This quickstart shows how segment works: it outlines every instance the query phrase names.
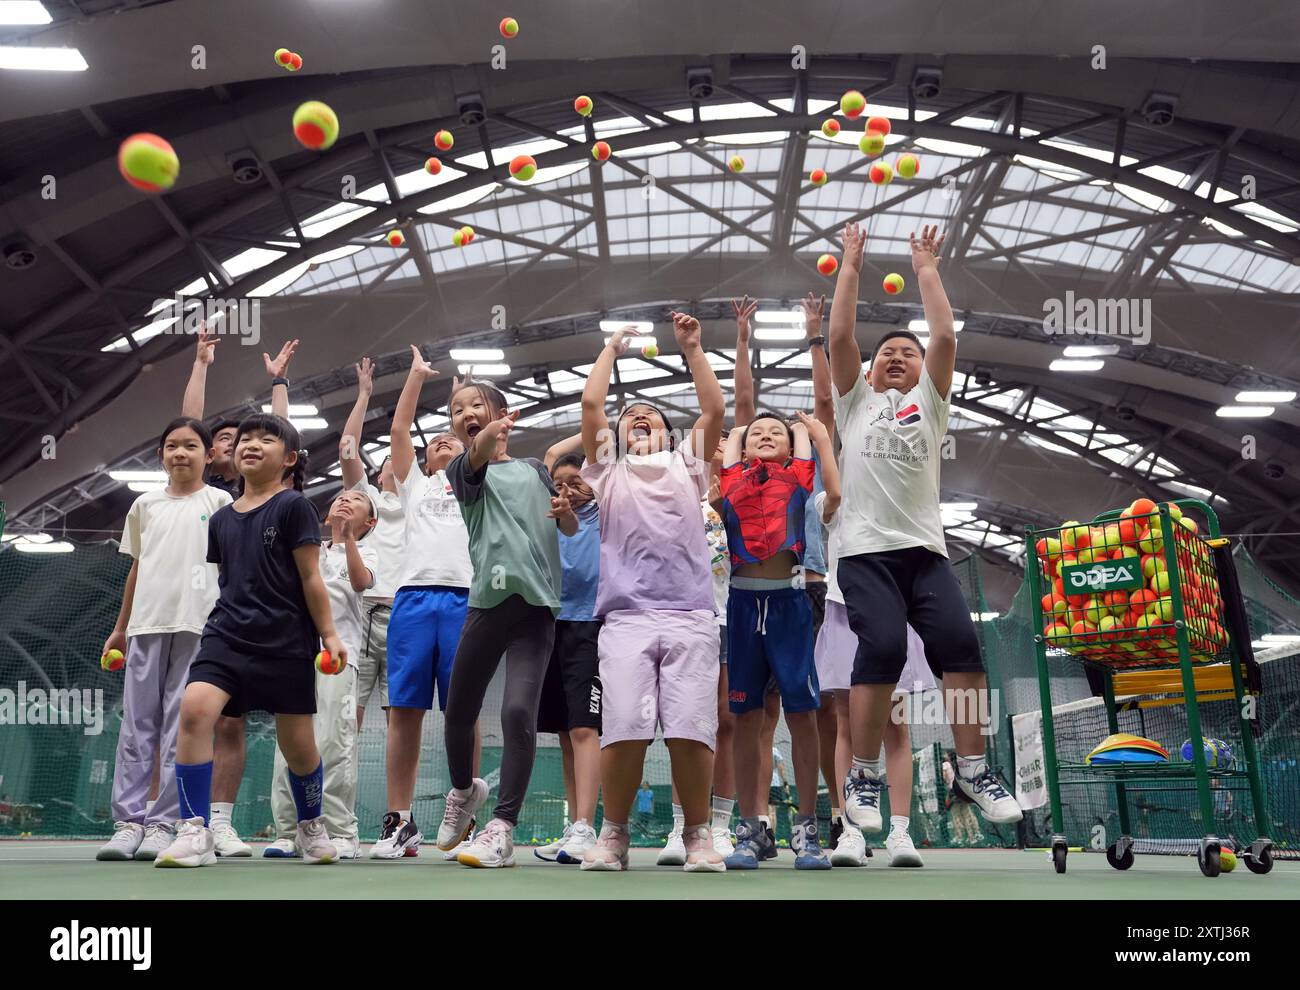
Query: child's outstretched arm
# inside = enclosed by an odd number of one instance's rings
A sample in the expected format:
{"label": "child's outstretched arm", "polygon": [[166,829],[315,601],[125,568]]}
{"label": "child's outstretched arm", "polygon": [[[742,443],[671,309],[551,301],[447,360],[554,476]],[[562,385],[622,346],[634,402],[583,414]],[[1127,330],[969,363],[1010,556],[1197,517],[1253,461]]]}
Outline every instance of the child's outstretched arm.
{"label": "child's outstretched arm", "polygon": [[582,394],[582,425],[581,429],[582,447],[586,461],[591,464],[598,463],[601,448],[606,439],[605,434],[609,427],[605,412],[609,383],[616,360],[627,352],[628,346],[625,337],[635,331],[635,327],[622,327],[614,333],[595,361],[589,374]]}
{"label": "child's outstretched arm", "polygon": [[834,414],[831,389],[832,388],[830,366],[822,334],[825,297],[810,292],[801,302],[805,318],[805,327],[812,367],[812,379],[814,387],[814,416],[826,426],[828,433],[834,434]]}
{"label": "child's outstretched arm", "polygon": [[748,347],[751,328],[751,319],[758,305],[757,301],[750,301],[747,295],[740,300],[732,299],[731,304],[735,315],[737,331],[734,379],[735,426],[748,426],[754,419],[756,414],[755,395]]}
{"label": "child's outstretched arm", "polygon": [[219,340],[216,335],[207,333],[205,324],[200,327],[198,336],[195,360],[183,395],[181,416],[202,420],[205,402],[206,379],[208,367],[213,361],[215,356],[215,347]]}
{"label": "child's outstretched arm", "polygon": [[693,437],[698,438],[699,446],[692,445],[694,456],[705,461],[712,457],[720,439],[725,411],[725,402],[720,384],[709,363],[701,344],[701,329],[699,321],[688,314],[673,312],[669,314],[673,322],[675,336],[694,381],[701,414],[695,423]]}
{"label": "child's outstretched arm", "polygon": [[129,624],[132,612],[134,595],[138,576],[139,560],[134,559],[126,579],[119,614],[113,629],[106,641],[101,652],[101,656],[105,654],[111,649],[118,649],[125,654],[127,649],[126,630]]}
{"label": "child's outstretched arm", "polygon": [[790,427],[794,440],[792,448],[792,456],[797,459],[806,460],[811,459],[813,446],[806,423],[806,416],[800,410],[797,414],[798,420]]}
{"label": "child's outstretched arm", "polygon": [[373,365],[368,357],[363,357],[360,363],[354,366],[357,376],[357,398],[345,424],[339,443],[339,455],[344,489],[350,489],[364,479],[365,475],[361,454],[362,433],[370,399],[373,389]]}
{"label": "child's outstretched arm", "polygon": [[285,343],[274,360],[265,351],[263,355],[266,372],[272,376],[271,401],[272,413],[284,419],[289,420],[288,386],[283,382],[276,383],[276,379],[284,378],[289,363],[299,343],[297,338]]}
{"label": "child's outstretched arm", "polygon": [[823,522],[828,521],[833,516],[841,501],[841,490],[838,466],[836,462],[830,433],[819,419],[798,411],[796,415],[804,426],[809,439],[817,452],[820,463],[825,500],[822,512]]}
{"label": "child's outstretched arm", "polygon": [[294,549],[293,556],[300,578],[305,600],[324,648],[335,658],[345,664],[348,658],[346,648],[337,634],[327,590],[319,571],[320,546],[314,543],[306,543]]}
{"label": "child's outstretched arm", "polygon": [[957,346],[953,313],[939,276],[938,269],[944,236],[938,236],[938,226],[924,227],[920,239],[913,232],[910,236],[913,269],[917,276],[926,320],[930,333],[930,340],[925,357],[925,368],[940,397],[947,399],[952,384]]}
{"label": "child's outstretched arm", "polygon": [[554,444],[546,451],[543,463],[549,473],[552,469],[555,463],[559,458],[572,453],[577,453],[583,451],[583,433],[579,432]]}
{"label": "child's outstretched arm", "polygon": [[566,536],[572,536],[576,534],[579,524],[578,519],[567,497],[560,495],[550,497],[551,506],[548,516],[555,519],[559,530]]}
{"label": "child's outstretched arm", "polygon": [[728,434],[723,456],[723,467],[729,467],[742,460],[742,446],[745,434],[745,428],[737,425]]}
{"label": "child's outstretched arm", "polygon": [[390,432],[392,465],[395,478],[403,484],[416,458],[410,432],[414,421],[421,391],[425,383],[439,374],[423,357],[416,345],[411,345],[412,362],[408,377],[395,407]]}
{"label": "child's outstretched arm", "polygon": [[862,356],[855,338],[856,310],[865,236],[857,223],[845,225],[842,235],[844,251],[834,294],[829,324],[830,367],[833,384],[838,394],[843,397],[852,390],[862,373]]}

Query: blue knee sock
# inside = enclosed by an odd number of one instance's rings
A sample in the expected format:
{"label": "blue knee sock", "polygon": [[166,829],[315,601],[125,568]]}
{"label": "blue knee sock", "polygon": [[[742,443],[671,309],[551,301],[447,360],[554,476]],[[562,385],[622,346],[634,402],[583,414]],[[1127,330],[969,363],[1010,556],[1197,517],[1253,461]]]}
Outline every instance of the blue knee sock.
{"label": "blue knee sock", "polygon": [[309,775],[299,776],[289,771],[290,784],[300,822],[321,816],[323,793],[323,760]]}
{"label": "blue knee sock", "polygon": [[206,826],[209,822],[213,761],[197,764],[184,764],[177,761],[174,766],[179,798],[181,819],[201,818]]}

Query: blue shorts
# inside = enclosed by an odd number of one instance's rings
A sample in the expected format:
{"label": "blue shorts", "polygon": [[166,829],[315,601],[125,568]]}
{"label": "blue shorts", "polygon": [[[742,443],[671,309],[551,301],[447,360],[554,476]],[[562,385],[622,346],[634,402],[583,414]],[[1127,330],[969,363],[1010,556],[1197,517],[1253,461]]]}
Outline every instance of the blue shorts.
{"label": "blue shorts", "polygon": [[769,677],[774,678],[780,691],[784,710],[791,715],[819,708],[820,697],[813,652],[813,615],[808,596],[803,588],[783,588],[767,591],[744,590],[733,586],[729,592],[727,615],[729,710],[735,715],[762,708]]}
{"label": "blue shorts", "polygon": [[435,678],[440,711],[446,710],[452,667],[468,606],[468,590],[441,586],[413,587],[400,588],[394,599],[387,632],[388,704],[390,708],[432,709]]}

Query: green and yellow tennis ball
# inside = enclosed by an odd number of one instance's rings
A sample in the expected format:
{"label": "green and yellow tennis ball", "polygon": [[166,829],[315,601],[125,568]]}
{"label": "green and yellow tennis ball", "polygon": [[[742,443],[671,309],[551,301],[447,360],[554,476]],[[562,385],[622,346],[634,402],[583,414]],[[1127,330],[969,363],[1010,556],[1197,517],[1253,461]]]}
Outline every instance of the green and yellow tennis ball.
{"label": "green and yellow tennis ball", "polygon": [[866,99],[860,91],[850,90],[842,95],[840,103],[841,112],[850,119],[855,119],[862,114],[866,106]]}
{"label": "green and yellow tennis ball", "polygon": [[177,179],[179,168],[179,160],[172,146],[165,140],[157,135],[149,133],[139,133],[126,138],[119,147],[118,160],[119,171],[125,180],[136,189],[150,193],[159,193],[171,188]]}
{"label": "green and yellow tennis ball", "polygon": [[590,117],[594,109],[594,102],[589,96],[581,95],[574,100],[574,110],[583,117]]}
{"label": "green and yellow tennis ball", "polygon": [[867,119],[866,128],[867,131],[875,131],[883,135],[888,135],[891,131],[891,124],[888,118],[881,116],[873,116]]}
{"label": "green and yellow tennis ball", "polygon": [[405,238],[402,231],[394,229],[389,232],[386,237],[387,243],[393,247],[401,247],[405,242]]}
{"label": "green and yellow tennis ball", "polygon": [[832,254],[822,254],[817,261],[817,268],[820,274],[824,276],[831,276],[838,270],[838,261]]}
{"label": "green and yellow tennis ball", "polygon": [[745,166],[744,159],[738,155],[733,155],[728,161],[728,168],[734,173],[739,173],[743,171]]}
{"label": "green and yellow tennis ball", "polygon": [[300,54],[294,53],[290,53],[290,60],[289,64],[285,66],[289,71],[294,72],[299,71],[303,66],[303,60]]}
{"label": "green and yellow tennis ball", "polygon": [[453,233],[452,241],[455,246],[462,247],[470,243],[475,235],[472,227],[467,225],[460,228]]}
{"label": "green and yellow tennis ball", "polygon": [[531,155],[522,154],[514,157],[509,164],[509,170],[512,177],[519,181],[524,182],[530,181],[535,175],[537,171],[537,165],[535,160]]}
{"label": "green and yellow tennis ball", "polygon": [[824,169],[816,168],[810,174],[810,182],[815,186],[819,187],[825,185],[828,180],[828,176]]}
{"label": "green and yellow tennis ball", "polygon": [[274,57],[277,64],[283,67],[288,67],[292,61],[292,52],[286,48],[280,48],[276,50]]}
{"label": "green and yellow tennis ball", "polygon": [[437,149],[443,151],[448,151],[454,146],[454,139],[451,132],[445,129],[437,132],[435,136],[434,142]]}
{"label": "green and yellow tennis ball", "polygon": [[829,138],[833,138],[840,133],[841,127],[838,121],[833,118],[829,118],[821,124],[821,131],[823,135]]}
{"label": "green and yellow tennis ball", "polygon": [[915,177],[919,170],[919,160],[914,154],[908,153],[897,157],[894,167],[895,172],[901,177],[907,179]]}
{"label": "green and yellow tennis ball", "polygon": [[512,17],[507,17],[502,19],[499,25],[499,30],[501,35],[506,38],[513,38],[519,33],[519,25],[517,20]]}
{"label": "green and yellow tennis ball", "polygon": [[1231,872],[1237,867],[1237,855],[1231,850],[1225,847],[1220,850],[1220,864],[1221,872],[1226,873]]}
{"label": "green and yellow tennis ball", "polygon": [[315,656],[315,665],[317,670],[322,674],[333,675],[340,673],[344,665],[338,658],[333,657],[328,650],[322,650]]}
{"label": "green and yellow tennis ball", "polygon": [[657,357],[659,353],[658,346],[654,343],[648,343],[642,346],[641,351],[642,356],[648,359],[653,359]]}
{"label": "green and yellow tennis ball", "polygon": [[870,180],[877,185],[886,185],[893,180],[893,170],[889,163],[885,161],[879,161],[873,163],[870,168],[869,173]]}
{"label": "green and yellow tennis ball", "polygon": [[890,273],[884,279],[882,284],[885,292],[891,295],[901,293],[905,286],[905,282],[902,276],[896,273]]}
{"label": "green and yellow tennis ball", "polygon": [[442,164],[439,158],[432,156],[426,160],[424,167],[426,172],[431,175],[436,175],[440,173],[442,169]]}
{"label": "green and yellow tennis ball", "polygon": [[874,131],[866,131],[859,142],[859,147],[863,154],[870,156],[880,155],[884,150],[885,146],[884,135]]}
{"label": "green and yellow tennis ball", "polygon": [[336,114],[328,105],[318,101],[310,101],[299,105],[293,116],[294,134],[300,143],[307,148],[320,151],[327,150],[336,142],[339,132],[339,123]]}
{"label": "green and yellow tennis ball", "polygon": [[591,153],[594,159],[603,162],[609,159],[612,153],[610,145],[604,141],[598,141],[592,146]]}
{"label": "green and yellow tennis ball", "polygon": [[123,654],[120,650],[114,648],[107,651],[101,658],[101,668],[106,671],[117,671],[123,668],[125,664],[125,658]]}

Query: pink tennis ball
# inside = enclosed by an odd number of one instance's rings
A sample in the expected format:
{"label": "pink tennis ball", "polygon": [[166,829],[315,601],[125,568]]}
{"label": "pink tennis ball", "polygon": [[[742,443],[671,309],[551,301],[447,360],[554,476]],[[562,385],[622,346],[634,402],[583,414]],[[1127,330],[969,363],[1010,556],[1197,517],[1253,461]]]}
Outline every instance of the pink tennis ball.
{"label": "pink tennis ball", "polygon": [[885,292],[889,294],[897,294],[903,291],[905,284],[903,277],[896,273],[890,273],[883,279],[883,287]]}
{"label": "pink tennis ball", "polygon": [[159,193],[171,188],[175,183],[179,170],[179,160],[173,148],[165,139],[150,133],[139,133],[126,138],[119,147],[118,160],[119,171],[125,180],[135,188],[148,193]]}

